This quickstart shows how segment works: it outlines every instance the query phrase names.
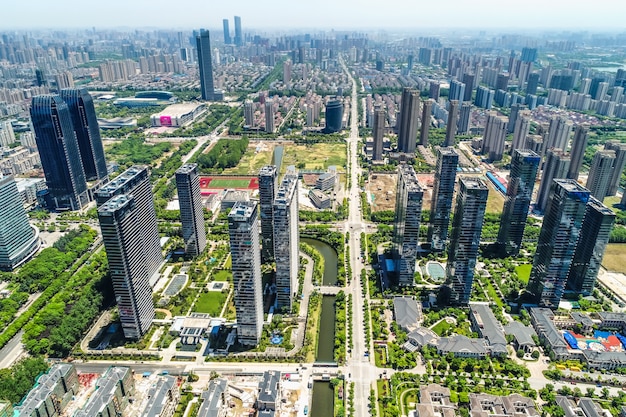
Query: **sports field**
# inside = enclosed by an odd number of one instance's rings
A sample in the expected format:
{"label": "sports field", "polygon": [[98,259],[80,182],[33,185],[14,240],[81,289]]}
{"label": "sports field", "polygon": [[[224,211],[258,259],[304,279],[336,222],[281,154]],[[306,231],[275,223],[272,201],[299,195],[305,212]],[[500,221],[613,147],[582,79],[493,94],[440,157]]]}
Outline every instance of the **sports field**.
{"label": "sports field", "polygon": [[258,189],[258,181],[256,177],[232,177],[224,176],[226,177],[212,176],[204,176],[200,178],[200,189]]}

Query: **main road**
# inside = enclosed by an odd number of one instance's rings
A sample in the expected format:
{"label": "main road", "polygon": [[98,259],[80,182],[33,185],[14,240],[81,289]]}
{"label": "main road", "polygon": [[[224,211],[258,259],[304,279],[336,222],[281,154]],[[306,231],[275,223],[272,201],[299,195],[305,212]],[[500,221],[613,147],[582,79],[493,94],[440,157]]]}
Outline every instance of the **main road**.
{"label": "main road", "polygon": [[370,361],[372,357],[370,347],[366,342],[363,314],[364,307],[368,302],[368,294],[363,295],[360,278],[363,267],[360,258],[360,235],[365,229],[361,212],[360,201],[360,191],[358,183],[360,172],[358,153],[359,140],[357,84],[342,58],[340,58],[342,67],[352,82],[350,133],[347,140],[349,175],[348,193],[350,202],[348,219],[345,225],[346,232],[349,232],[349,256],[352,273],[351,281],[347,286],[346,293],[352,294],[353,308],[351,314],[353,322],[353,349],[347,360],[348,379],[355,382],[354,398],[355,416],[364,417],[370,415],[368,408],[370,391],[372,383],[376,379],[377,369]]}

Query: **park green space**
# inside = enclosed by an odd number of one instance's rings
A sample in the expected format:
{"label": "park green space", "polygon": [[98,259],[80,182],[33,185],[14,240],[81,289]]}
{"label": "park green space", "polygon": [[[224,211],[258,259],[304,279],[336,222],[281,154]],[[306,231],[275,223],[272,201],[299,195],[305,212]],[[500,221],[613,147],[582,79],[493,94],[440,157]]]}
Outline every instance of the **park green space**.
{"label": "park green space", "polygon": [[235,167],[225,169],[222,174],[251,175],[256,175],[262,167],[272,163],[273,145],[260,147],[262,148],[257,151],[258,145],[257,143],[251,143],[247,148],[243,156],[239,162]]}
{"label": "park green space", "polygon": [[286,146],[281,171],[285,171],[287,166],[294,165],[299,169],[314,170],[324,170],[331,166],[337,166],[340,171],[346,167],[346,145],[343,143],[317,143],[304,145],[298,144],[290,145]]}
{"label": "park green space", "polygon": [[614,272],[618,272],[626,274],[626,262],[623,261],[626,259],[626,244],[615,243],[613,244],[608,244],[606,248],[604,256],[602,262],[602,266],[606,268],[609,271]]}
{"label": "park green space", "polygon": [[527,284],[529,280],[532,267],[532,265],[530,264],[522,264],[524,265],[519,265],[515,267],[515,270],[517,274],[518,278],[522,283]]}
{"label": "park green space", "polygon": [[222,310],[223,305],[226,299],[226,295],[221,292],[217,291],[211,291],[209,292],[200,294],[196,302],[193,310],[196,312],[209,314],[212,317],[216,317],[220,315]]}

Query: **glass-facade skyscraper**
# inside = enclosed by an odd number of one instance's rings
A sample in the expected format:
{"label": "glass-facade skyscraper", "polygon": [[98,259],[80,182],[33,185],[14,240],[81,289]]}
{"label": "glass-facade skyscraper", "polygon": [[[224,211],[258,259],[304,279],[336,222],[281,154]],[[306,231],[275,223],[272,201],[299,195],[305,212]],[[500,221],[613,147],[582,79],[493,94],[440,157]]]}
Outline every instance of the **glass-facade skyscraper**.
{"label": "glass-facade skyscraper", "polygon": [[540,306],[556,309],[563,294],[578,241],[580,237],[587,204],[590,198],[590,192],[574,180],[560,179],[555,179],[552,184],[550,195],[539,237],[527,290],[533,295]]}
{"label": "glass-facade skyscraper", "polygon": [[149,260],[144,249],[141,219],[142,215],[141,208],[132,195],[121,194],[113,197],[99,207],[98,212],[99,221],[108,261],[109,273],[111,277],[124,336],[129,339],[139,339],[148,331],[154,317],[154,309],[152,295],[147,266]]}
{"label": "glass-facade skyscraper", "polygon": [[457,153],[454,149],[450,148],[439,148],[437,152],[437,162],[433,187],[433,194],[432,198],[428,239],[431,243],[432,251],[442,252],[445,248],[447,237],[455,185],[458,162],[459,157]]}
{"label": "glass-facade skyscraper", "polygon": [[232,265],[233,284],[235,291],[234,300],[236,312],[238,342],[243,345],[256,346],[259,342],[262,334],[263,314],[262,285],[258,225],[258,206],[256,202],[237,202],[230,211],[228,218]]}
{"label": "glass-facade skyscraper", "polygon": [[106,179],[108,175],[106,161],[95,110],[94,106],[93,99],[86,89],[65,89],[61,91],[61,97],[67,104],[69,108],[77,139],[80,152],[81,160],[87,181]]}
{"label": "glass-facade skyscraper", "polygon": [[0,270],[10,271],[19,266],[27,260],[35,253],[39,246],[39,240],[37,230],[30,225],[23,203],[14,180],[12,176],[3,176],[0,172]]}
{"label": "glass-facade skyscraper", "polygon": [[78,143],[69,107],[59,95],[41,95],[33,98],[30,113],[42,166],[45,174],[50,200],[54,208],[59,209],[79,210],[88,203],[87,185]]}
{"label": "glass-facade skyscraper", "polygon": [[196,45],[198,58],[199,72],[201,87],[201,96],[203,100],[212,101],[214,100],[214,86],[212,62],[212,54],[210,38],[210,34],[208,30],[201,29],[199,34],[196,38]]}
{"label": "glass-facade skyscraper", "polygon": [[262,261],[267,262],[274,259],[274,246],[273,213],[273,205],[278,187],[278,178],[276,166],[272,165],[262,167],[258,175],[259,188],[259,198],[261,225],[262,249]]}
{"label": "glass-facade skyscraper", "polygon": [[469,303],[473,282],[474,272],[476,264],[488,194],[488,188],[484,181],[478,178],[470,177],[462,177],[459,182],[459,190],[457,194],[455,211],[453,219],[446,269],[447,282],[451,291],[450,304],[465,305]]}
{"label": "glass-facade skyscraper", "polygon": [[398,168],[398,179],[394,228],[394,255],[396,262],[396,269],[398,276],[398,284],[402,286],[414,285],[414,280],[415,266],[419,244],[419,233],[421,218],[421,213],[423,198],[423,191],[418,181],[413,166],[406,164],[400,164]]}
{"label": "glass-facade skyscraper", "polygon": [[182,228],[182,233],[185,244],[185,251],[188,256],[198,256],[204,251],[207,242],[199,179],[197,171],[197,164],[185,164],[176,171],[176,183],[179,203]]}
{"label": "glass-facade skyscraper", "polygon": [[298,199],[298,177],[296,171],[286,174],[277,191],[273,206],[273,226],[274,256],[276,267],[276,283],[277,293],[276,302],[278,309],[291,310],[294,296],[298,289],[299,251],[299,222]]}
{"label": "glass-facade skyscraper", "polygon": [[534,187],[537,172],[542,158],[533,151],[515,149],[513,153],[511,164],[510,176],[506,193],[505,202],[498,235],[498,241],[507,256],[517,256],[521,246],[525,226]]}

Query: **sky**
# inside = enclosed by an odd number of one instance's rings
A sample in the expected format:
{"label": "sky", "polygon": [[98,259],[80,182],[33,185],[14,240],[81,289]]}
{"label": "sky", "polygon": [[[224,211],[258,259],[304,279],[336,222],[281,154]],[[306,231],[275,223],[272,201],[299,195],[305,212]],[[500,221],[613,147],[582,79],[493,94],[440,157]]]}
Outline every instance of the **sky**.
{"label": "sky", "polygon": [[524,0],[520,1],[500,0],[3,0],[0,12],[0,31],[12,29],[65,28],[113,28],[118,27],[141,28],[153,27],[179,29],[206,28],[221,28],[222,18],[230,18],[230,31],[234,30],[233,15],[241,16],[243,28],[272,31],[284,29],[300,29],[310,31],[314,29],[407,29],[416,30],[433,28],[520,29],[625,30],[626,0],[596,0],[588,3],[578,0]]}

